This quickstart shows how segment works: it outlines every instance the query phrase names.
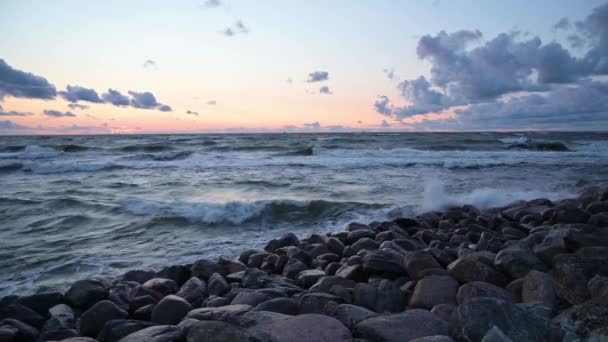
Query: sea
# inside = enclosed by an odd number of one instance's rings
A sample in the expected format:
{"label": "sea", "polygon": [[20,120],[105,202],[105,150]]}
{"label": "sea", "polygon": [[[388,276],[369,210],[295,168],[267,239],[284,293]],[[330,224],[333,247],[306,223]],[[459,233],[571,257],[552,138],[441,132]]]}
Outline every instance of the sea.
{"label": "sea", "polygon": [[29,293],[42,286],[65,287],[76,280],[96,275],[113,277],[132,269],[158,269],[169,265],[190,263],[201,258],[234,257],[247,248],[262,248],[268,240],[290,231],[302,237],[312,233],[323,234],[342,230],[347,223],[380,221],[458,205],[470,204],[485,208],[506,205],[515,201],[539,198],[559,199],[576,196],[583,188],[604,183],[608,180],[608,133],[594,132],[454,133],[363,133],[280,134],[124,135],[74,136],[0,136],[0,295]]}

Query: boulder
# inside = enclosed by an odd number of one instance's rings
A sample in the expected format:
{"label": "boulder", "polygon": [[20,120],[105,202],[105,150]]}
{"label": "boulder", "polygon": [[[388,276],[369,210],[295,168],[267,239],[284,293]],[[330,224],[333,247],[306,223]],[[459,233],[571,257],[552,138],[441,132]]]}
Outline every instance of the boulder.
{"label": "boulder", "polygon": [[300,297],[299,304],[300,310],[300,314],[315,313],[321,314],[325,313],[325,308],[328,303],[333,302],[337,303],[340,299],[333,295],[327,293],[317,292],[313,292],[304,295]]}
{"label": "boulder", "polygon": [[297,275],[296,280],[299,285],[305,288],[308,288],[315,284],[318,280],[326,275],[324,271],[316,269],[312,269],[310,270],[306,270],[302,271]]}
{"label": "boulder", "polygon": [[432,275],[422,278],[417,282],[412,296],[409,302],[409,308],[415,308],[430,309],[439,304],[455,304],[456,300],[456,293],[458,289],[458,282],[451,276]]}
{"label": "boulder", "polygon": [[34,294],[26,296],[20,297],[17,301],[17,303],[21,304],[35,311],[41,315],[46,316],[50,308],[59,304],[63,302],[63,294],[56,289],[51,288],[47,289],[42,289]]}
{"label": "boulder", "polygon": [[378,316],[374,311],[369,310],[362,307],[349,304],[341,304],[336,307],[333,313],[333,317],[337,319],[350,329],[354,329],[355,325],[364,320],[371,317]]}
{"label": "boulder", "polygon": [[600,257],[589,257],[573,254],[563,254],[555,257],[553,264],[553,273],[555,289],[559,297],[574,305],[580,304],[589,299],[591,295],[586,283],[595,275],[608,276],[608,265],[604,259]]}
{"label": "boulder", "polygon": [[[37,341],[64,341],[68,339],[72,340],[73,339],[79,336],[78,332],[74,329],[61,329],[63,330],[58,330],[44,331],[38,336]],[[91,340],[96,342],[98,340]],[[84,338],[83,336],[79,338]]]}
{"label": "boulder", "polygon": [[260,282],[261,279],[268,275],[268,273],[264,271],[254,268],[249,268],[243,272],[243,277],[241,281],[242,286],[246,288],[257,288],[261,285]]}
{"label": "boulder", "polygon": [[170,279],[162,278],[154,278],[145,282],[142,286],[145,289],[153,291],[160,294],[161,296],[165,296],[170,294],[174,294],[180,290],[176,282]]}
{"label": "boulder", "polygon": [[403,256],[397,252],[391,249],[382,249],[368,252],[363,259],[363,267],[365,271],[370,272],[383,273],[383,272],[401,275],[405,275],[405,270],[403,266]]}
{"label": "boulder", "polygon": [[592,299],[598,301],[604,300],[608,301],[608,277],[604,276],[596,275],[588,281],[588,288]]}
{"label": "boulder", "polygon": [[554,285],[553,277],[549,274],[541,272],[532,269],[524,278],[522,289],[522,301],[525,303],[529,303],[540,302],[544,305],[553,309],[557,307],[557,298]]}
{"label": "boulder", "polygon": [[166,325],[158,325],[156,326],[152,326],[135,332],[130,334],[119,340],[119,342],[172,342],[177,341],[181,338],[181,333],[180,329],[176,326]]}
{"label": "boulder", "polygon": [[276,298],[264,302],[257,305],[252,311],[263,311],[274,312],[289,315],[294,315],[298,314],[299,310],[299,305],[295,300],[288,298]]}
{"label": "boulder", "polygon": [[218,273],[213,273],[209,278],[208,286],[207,290],[209,295],[222,296],[230,290],[230,286],[222,276]]}
{"label": "boulder", "polygon": [[108,296],[108,287],[103,281],[96,279],[86,279],[77,281],[71,286],[65,296],[65,300],[70,306],[81,309],[88,309],[96,303],[104,299]]}
{"label": "boulder", "polygon": [[410,342],[453,342],[453,341],[449,336],[441,335],[435,335],[433,336],[427,336],[414,339],[409,341]]}
{"label": "boulder", "polygon": [[354,288],[353,293],[353,303],[358,306],[364,307],[370,310],[376,310],[378,294],[378,290],[375,286],[365,283],[357,283]]}
{"label": "boulder", "polygon": [[[562,312],[551,321],[554,325],[559,327],[562,331],[571,335],[578,336],[579,339],[584,340],[594,335],[606,334],[605,328],[608,327],[608,306],[604,303],[599,303],[592,301],[574,306]],[[604,341],[604,339],[596,339],[598,340],[589,339],[589,341]]]}
{"label": "boulder", "polygon": [[210,307],[195,309],[189,312],[186,317],[189,318],[193,318],[199,320],[215,320],[230,321],[233,317],[241,315],[251,310],[253,306],[242,304],[236,304],[234,305],[229,305],[218,307]]}
{"label": "boulder", "polygon": [[455,260],[455,261],[448,265],[447,269],[448,273],[460,282],[465,283],[475,281],[482,281],[491,283],[500,286],[504,285],[507,281],[506,277],[491,266],[490,266],[471,257],[463,256]]}
{"label": "boulder", "polygon": [[334,237],[330,237],[327,241],[327,246],[331,252],[336,254],[338,255],[342,255],[344,248],[344,244],[338,239]]}
{"label": "boulder", "polygon": [[193,277],[197,277],[203,280],[208,280],[215,272],[223,276],[227,275],[228,273],[224,268],[217,263],[211,260],[207,259],[200,259],[195,262],[191,267],[191,274]]}
{"label": "boulder", "polygon": [[184,283],[176,294],[176,296],[183,298],[193,306],[195,307],[199,307],[204,299],[207,297],[206,284],[200,278],[192,277]]}
{"label": "boulder", "polygon": [[307,265],[302,262],[294,258],[290,258],[287,262],[283,269],[282,275],[289,278],[294,278],[301,272],[307,269]]}
{"label": "boulder", "polygon": [[97,337],[98,342],[117,342],[124,337],[135,332],[142,330],[149,327],[154,326],[154,323],[136,320],[122,319],[108,321],[106,324],[105,324],[100,332]]}
{"label": "boulder", "polygon": [[405,268],[408,274],[412,279],[417,280],[424,276],[424,272],[430,269],[443,269],[431,254],[427,252],[423,251],[414,251],[406,254],[404,260]]}
{"label": "boulder", "polygon": [[291,246],[299,246],[300,242],[296,235],[292,233],[288,233],[277,239],[273,239],[267,243],[267,244],[264,249],[265,250],[269,252],[273,252],[277,249],[284,247]]}
{"label": "boulder", "polygon": [[109,300],[102,300],[94,305],[82,314],[80,321],[80,333],[85,336],[95,337],[102,329],[106,322],[117,319],[124,319],[128,317],[128,313]]}
{"label": "boulder", "polygon": [[521,245],[515,245],[502,250],[497,254],[494,262],[497,268],[507,274],[514,278],[521,278],[527,275],[530,270],[544,271],[548,270],[546,266],[537,256],[533,254],[531,250]]}
{"label": "boulder", "polygon": [[75,319],[73,310],[69,306],[65,304],[59,304],[47,310],[51,317],[47,320],[44,326],[43,330],[48,331],[56,330],[73,329],[75,328]]}
{"label": "boulder", "polygon": [[161,325],[175,325],[183,319],[192,308],[191,304],[183,298],[175,295],[168,295],[161,300],[154,308],[151,315],[151,321]]}
{"label": "boulder", "polygon": [[262,292],[257,291],[253,292],[242,292],[238,294],[231,302],[232,305],[239,304],[243,304],[250,305],[253,307],[257,306],[257,305],[272,299],[270,296]]}
{"label": "boulder", "polygon": [[380,313],[387,312],[400,312],[404,310],[407,302],[407,298],[396,283],[390,280],[386,279],[382,279],[378,284],[377,291],[377,295],[375,311]]}
{"label": "boulder", "polygon": [[351,332],[339,321],[334,318],[322,315],[314,314],[304,314],[279,320],[274,320],[267,323],[262,323],[249,328],[249,330],[259,335],[264,336],[274,342],[306,342],[310,341],[321,342],[352,342],[352,337]]}
{"label": "boulder", "polygon": [[139,270],[135,269],[137,270],[131,270],[122,275],[121,280],[125,282],[129,282],[131,281],[136,282],[140,284],[142,284],[151,279],[155,277],[155,272],[151,270]]}
{"label": "boulder", "polygon": [[14,342],[25,341],[34,341],[40,332],[35,328],[27,324],[15,319],[8,318],[0,320],[0,341]]}
{"label": "boulder", "polygon": [[190,327],[187,337],[187,342],[251,342],[252,336],[246,329],[227,323],[219,321],[203,321],[198,323],[197,323]]}
{"label": "boulder", "polygon": [[478,281],[470,282],[459,287],[456,297],[458,304],[462,304],[474,298],[483,297],[487,297],[503,299],[511,302],[515,302],[515,298],[511,292],[490,283]]}
{"label": "boulder", "polygon": [[360,337],[371,341],[386,342],[395,342],[408,341],[425,336],[444,335],[448,335],[448,323],[430,312],[430,311],[419,309],[406,310],[402,313],[382,316],[371,317],[360,322],[355,326],[355,334]]}
{"label": "boulder", "polygon": [[164,268],[155,275],[156,278],[161,278],[170,279],[174,281],[178,286],[182,286],[187,280],[191,278],[191,273],[189,268],[185,266],[181,265],[173,265]]}
{"label": "boulder", "polygon": [[506,335],[501,329],[496,326],[494,326],[487,332],[481,341],[482,342],[513,342],[513,340]]}
{"label": "boulder", "polygon": [[341,277],[337,276],[326,276],[319,279],[314,285],[310,287],[310,291],[329,292],[333,286],[338,285],[342,286],[346,288],[354,288],[357,283],[355,281]]}

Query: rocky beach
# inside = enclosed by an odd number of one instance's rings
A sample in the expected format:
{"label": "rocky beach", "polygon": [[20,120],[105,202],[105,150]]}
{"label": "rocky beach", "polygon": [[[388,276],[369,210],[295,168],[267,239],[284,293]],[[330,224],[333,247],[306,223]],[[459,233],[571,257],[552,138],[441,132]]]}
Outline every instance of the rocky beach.
{"label": "rocky beach", "polygon": [[131,342],[185,341],[190,342],[258,341],[262,342],[347,341],[435,341],[607,341],[608,334],[608,188],[594,187],[582,191],[578,197],[564,200],[535,199],[483,210],[470,205],[449,207],[415,216],[365,224],[352,222],[341,232],[300,236],[289,233],[268,241],[264,249],[246,249],[236,258],[200,259],[191,264],[168,265],[161,269],[133,269],[116,278],[92,277],[76,281],[66,291],[42,286],[32,294],[4,296],[0,301],[0,341]]}

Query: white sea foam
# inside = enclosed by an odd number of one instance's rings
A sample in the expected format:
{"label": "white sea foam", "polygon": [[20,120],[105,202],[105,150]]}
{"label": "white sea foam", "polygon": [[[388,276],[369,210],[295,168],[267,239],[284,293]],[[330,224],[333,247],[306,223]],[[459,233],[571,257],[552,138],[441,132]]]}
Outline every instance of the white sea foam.
{"label": "white sea foam", "polygon": [[507,137],[499,139],[498,140],[503,143],[508,144],[524,144],[529,142],[531,140],[525,136],[513,136],[511,137]]}

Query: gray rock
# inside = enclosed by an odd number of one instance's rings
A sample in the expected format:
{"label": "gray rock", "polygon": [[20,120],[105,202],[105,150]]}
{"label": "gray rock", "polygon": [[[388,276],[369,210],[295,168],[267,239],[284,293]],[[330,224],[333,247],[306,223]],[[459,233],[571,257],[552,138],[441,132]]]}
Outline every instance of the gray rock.
{"label": "gray rock", "polygon": [[391,281],[387,279],[383,279],[378,283],[377,298],[375,311],[380,313],[389,312],[399,312],[404,310],[407,302],[407,299],[400,289],[396,283]]}
{"label": "gray rock", "polygon": [[192,326],[189,330],[187,337],[187,342],[251,342],[252,335],[245,329],[228,323],[217,321],[202,321]]}
{"label": "gray rock", "polygon": [[507,281],[506,277],[491,266],[470,257],[464,256],[465,257],[460,257],[450,264],[448,265],[447,270],[449,274],[462,283],[465,283],[475,281],[485,281],[500,286],[504,285]]}
{"label": "gray rock", "polygon": [[515,341],[542,341],[547,339],[549,332],[549,327],[547,322],[533,314],[509,301],[496,298],[479,297],[470,300],[460,305],[457,309],[457,318],[458,316],[460,334],[469,340],[474,341],[481,341],[487,332],[495,326],[501,329],[507,336]]}
{"label": "gray rock", "polygon": [[205,307],[220,307],[230,305],[230,300],[226,298],[222,297],[212,296],[214,297],[210,297],[206,300],[206,304],[205,301],[202,306]]}
{"label": "gray rock", "polygon": [[131,281],[136,282],[140,284],[142,284],[151,279],[155,277],[155,272],[151,270],[130,270],[121,276],[122,281]]}
{"label": "gray rock", "polygon": [[302,296],[299,301],[300,314],[315,313],[324,314],[326,305],[330,302],[337,302],[341,299],[333,295],[327,293],[317,292],[312,292],[314,293],[309,293]]}
{"label": "gray rock", "polygon": [[269,295],[265,294],[266,293],[255,291],[257,292],[241,292],[233,299],[231,303],[232,305],[239,304],[243,304],[250,305],[253,307],[257,305],[272,299]]}
{"label": "gray rock", "polygon": [[73,329],[75,328],[75,319],[73,310],[69,306],[65,304],[59,304],[49,309],[49,313],[51,317],[46,322],[43,330],[48,331],[56,330]]}
{"label": "gray rock", "polygon": [[264,249],[265,250],[269,252],[273,252],[277,249],[284,247],[291,246],[299,246],[300,242],[296,235],[292,233],[288,233],[277,239],[274,239],[268,242]]}
{"label": "gray rock", "polygon": [[513,340],[511,339],[500,330],[497,326],[493,326],[487,333],[483,338],[481,342],[513,342]]}
{"label": "gray rock", "polygon": [[209,295],[213,295],[220,296],[226,294],[230,290],[230,286],[222,276],[218,273],[215,273],[210,276],[207,290]]}
{"label": "gray rock", "polygon": [[553,263],[553,257],[559,254],[567,253],[567,248],[566,243],[564,239],[569,234],[569,229],[555,229],[548,232],[541,242],[533,247],[533,250],[536,255],[547,264],[550,265]]}
{"label": "gray rock", "polygon": [[133,290],[141,286],[139,283],[131,281],[127,282],[123,281],[113,285],[109,290],[108,299],[124,310],[129,310],[131,301],[133,300]]}
{"label": "gray rock", "polygon": [[86,279],[84,280],[76,281],[69,289],[65,296],[66,302],[73,307],[83,309],[88,309],[96,303],[104,299],[108,296],[108,288],[105,283],[100,280],[94,279]]}
{"label": "gray rock", "polygon": [[608,277],[596,275],[588,281],[588,288],[592,299],[597,300],[608,299]]}
{"label": "gray rock", "polygon": [[[582,340],[593,335],[595,330],[597,335],[602,335],[601,330],[608,327],[608,305],[605,303],[599,303],[590,301],[579,305],[574,306],[562,312],[552,320],[553,324],[559,327],[565,332],[577,336]],[[603,341],[601,338],[596,341]]]}
{"label": "gray rock", "polygon": [[144,288],[158,293],[164,296],[177,293],[180,289],[174,280],[163,278],[154,278],[145,282],[142,286]]}
{"label": "gray rock", "polygon": [[187,301],[181,297],[173,295],[168,295],[161,300],[154,308],[151,315],[152,322],[162,325],[174,325],[180,322],[183,317],[192,309],[192,305]]}
{"label": "gray rock", "polygon": [[420,279],[424,276],[424,272],[430,269],[443,269],[430,253],[423,251],[414,251],[406,254],[404,260],[405,268],[408,274],[412,279],[416,280]]}
{"label": "gray rock", "polygon": [[392,273],[400,275],[405,275],[405,270],[403,266],[403,256],[394,250],[388,249],[379,249],[381,250],[370,251],[363,259],[363,266],[365,271],[369,272],[384,273],[382,272]]}
{"label": "gray rock", "polygon": [[503,299],[511,302],[515,302],[515,298],[512,293],[504,289],[490,283],[477,281],[467,283],[461,286],[458,290],[456,297],[458,304],[462,304],[474,298],[483,297],[487,297]]}
{"label": "gray rock", "polygon": [[294,278],[301,272],[307,269],[307,265],[302,262],[294,258],[290,258],[287,262],[287,263],[283,269],[282,275],[289,278]]}
{"label": "gray rock", "polygon": [[414,339],[409,341],[410,342],[453,342],[453,341],[449,336],[441,335],[435,335],[433,336],[427,336]]}
{"label": "gray rock", "polygon": [[439,304],[455,304],[456,300],[456,293],[458,289],[458,282],[451,276],[432,275],[422,278],[417,282],[412,296],[409,303],[409,308],[415,308],[430,309]]}
{"label": "gray rock", "polygon": [[159,325],[146,328],[130,334],[123,338],[118,341],[121,342],[172,342],[177,341],[181,338],[181,333],[180,329],[176,326],[166,325]]}
{"label": "gray rock", "polygon": [[97,303],[83,313],[80,319],[80,333],[85,336],[95,337],[102,329],[106,322],[116,319],[123,319],[128,317],[128,313],[109,300],[104,300]]}
{"label": "gray rock", "polygon": [[242,263],[251,267],[248,263],[251,255],[259,253],[266,253],[265,251],[258,249],[247,249],[240,254],[238,260]]}
{"label": "gray rock", "polygon": [[15,341],[34,341],[39,332],[37,329],[25,323],[15,319],[8,318],[0,320],[0,337],[4,336],[5,340],[0,340],[1,341],[6,341],[10,342]]}
{"label": "gray rock", "polygon": [[154,323],[136,320],[121,319],[117,320],[113,320],[109,321],[105,324],[96,339],[100,342],[116,342],[128,335],[152,326],[154,326]]}
{"label": "gray rock", "polygon": [[447,322],[451,322],[452,315],[455,309],[455,306],[451,304],[438,304],[431,309],[431,312]]}
{"label": "gray rock", "polygon": [[512,246],[500,251],[496,256],[494,263],[498,269],[510,275],[514,278],[521,278],[527,275],[530,270],[544,271],[548,270],[546,266],[537,256],[533,254],[531,250],[523,246]]}
{"label": "gray rock", "polygon": [[361,251],[362,250],[373,250],[378,249],[379,245],[376,241],[368,237],[365,237],[360,239],[351,245],[352,248],[357,252]]}
{"label": "gray rock", "polygon": [[[61,329],[63,330],[58,330],[44,331],[38,336],[37,341],[65,341],[66,339],[70,339],[77,338],[79,334],[75,329]],[[96,339],[92,341],[97,341]]]}
{"label": "gray rock", "polygon": [[540,302],[551,308],[557,308],[557,298],[554,286],[553,277],[549,274],[542,272],[531,270],[524,279],[522,289],[522,302],[527,303]]}
{"label": "gray rock", "polygon": [[370,310],[376,310],[378,294],[378,290],[375,286],[365,283],[357,283],[354,288],[353,295],[353,301],[355,305],[360,306],[366,308]]}
{"label": "gray rock", "polygon": [[189,312],[186,317],[189,318],[193,318],[199,320],[215,320],[230,321],[233,317],[241,315],[251,310],[253,306],[242,304],[237,304],[235,305],[230,305],[218,307],[211,307],[195,309]]}
{"label": "gray rock", "polygon": [[215,272],[223,276],[227,275],[228,273],[224,268],[217,263],[211,260],[207,259],[202,259],[195,261],[191,268],[191,274],[193,277],[197,277],[204,280],[208,280]]}
{"label": "gray rock", "polygon": [[251,311],[263,311],[274,312],[289,315],[295,315],[299,313],[299,306],[297,302],[292,299],[288,298],[275,298],[259,304]]}
{"label": "gray rock", "polygon": [[[335,274],[336,276],[359,282],[366,281],[367,276],[363,269],[363,266],[359,264],[354,264],[356,265],[343,266],[337,270]],[[349,261],[353,258],[357,257],[354,256],[350,258],[349,257]]]}
{"label": "gray rock", "polygon": [[355,330],[356,334],[361,337],[372,341],[385,342],[394,342],[409,341],[421,337],[448,334],[448,323],[430,312],[430,311],[418,309],[412,309],[402,313],[382,316],[372,317],[362,321],[356,325]]}
{"label": "gray rock", "polygon": [[207,298],[206,285],[200,278],[192,277],[183,284],[180,289],[176,294],[178,296],[184,299],[188,302],[195,307],[199,307],[204,299]]}
{"label": "gray rock", "polygon": [[585,257],[573,254],[563,254],[554,257],[553,270],[554,283],[556,291],[559,297],[574,305],[581,304],[590,298],[591,294],[587,286],[587,282],[596,274],[608,276],[608,263],[602,258]]}
{"label": "gray rock", "polygon": [[174,281],[178,286],[182,286],[187,280],[191,278],[191,273],[189,268],[185,266],[181,265],[173,265],[164,268],[155,275],[156,278],[161,278],[170,279]]}
{"label": "gray rock", "polygon": [[356,285],[355,281],[337,276],[326,276],[319,279],[314,285],[310,287],[310,291],[329,292],[333,286],[338,285],[342,286],[346,288],[352,288]]}
{"label": "gray rock", "polygon": [[333,312],[333,316],[340,321],[347,327],[352,330],[355,326],[355,325],[364,320],[371,317],[377,316],[377,314],[372,311],[359,306],[347,304],[339,304]]}
{"label": "gray rock", "polygon": [[311,341],[320,342],[352,342],[352,337],[351,332],[339,321],[334,318],[322,315],[314,314],[305,314],[279,320],[274,320],[268,323],[262,323],[252,327],[249,330],[267,338],[274,342],[307,342]]}
{"label": "gray rock", "polygon": [[308,288],[315,284],[318,280],[326,275],[324,271],[316,269],[312,269],[310,270],[305,270],[299,273],[296,278],[298,285],[299,285],[305,288]]}
{"label": "gray rock", "polygon": [[23,305],[16,303],[12,303],[12,304],[0,306],[0,318],[9,318],[17,320],[27,324],[36,328],[41,328],[45,322],[45,318],[33,310]]}
{"label": "gray rock", "polygon": [[327,245],[330,250],[334,253],[338,255],[342,255],[344,248],[344,244],[338,239],[334,237],[330,237],[327,241]]}
{"label": "gray rock", "polygon": [[25,296],[20,297],[17,301],[17,303],[21,304],[35,311],[41,315],[46,316],[50,308],[59,304],[63,301],[63,294],[56,289],[53,288],[45,289],[44,288],[31,295]]}

